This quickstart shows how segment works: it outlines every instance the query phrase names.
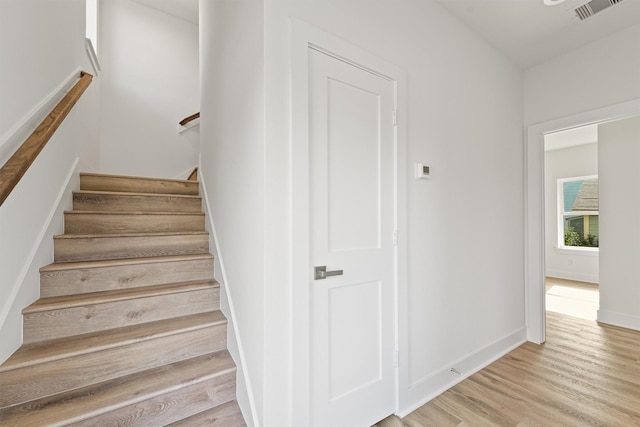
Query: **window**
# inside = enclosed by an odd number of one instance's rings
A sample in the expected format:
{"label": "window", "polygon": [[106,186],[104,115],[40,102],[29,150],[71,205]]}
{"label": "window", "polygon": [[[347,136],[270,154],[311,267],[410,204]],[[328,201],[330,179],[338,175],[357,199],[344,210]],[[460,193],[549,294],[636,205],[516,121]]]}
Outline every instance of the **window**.
{"label": "window", "polygon": [[597,248],[599,244],[599,193],[597,176],[590,176],[562,179],[558,179],[559,231],[559,248],[571,248],[582,247]]}

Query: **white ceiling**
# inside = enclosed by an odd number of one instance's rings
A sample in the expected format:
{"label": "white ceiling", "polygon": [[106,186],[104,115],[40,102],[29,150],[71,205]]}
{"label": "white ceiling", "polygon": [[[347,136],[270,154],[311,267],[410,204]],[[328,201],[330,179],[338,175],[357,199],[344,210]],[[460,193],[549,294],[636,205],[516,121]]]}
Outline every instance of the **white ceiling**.
{"label": "white ceiling", "polygon": [[[527,68],[626,28],[640,23],[640,0],[625,0],[581,22],[575,15],[574,9],[588,2],[588,0],[567,0],[551,6],[544,5],[544,0],[436,0],[481,37],[501,51],[523,68]],[[198,23],[198,0],[134,0],[134,1],[194,23]]]}
{"label": "white ceiling", "polygon": [[500,50],[523,68],[530,67],[626,28],[640,23],[640,0],[625,0],[582,21],[575,16],[574,9],[588,2],[588,0],[570,0],[551,6],[545,5],[543,0],[436,0],[454,15],[488,42]]}

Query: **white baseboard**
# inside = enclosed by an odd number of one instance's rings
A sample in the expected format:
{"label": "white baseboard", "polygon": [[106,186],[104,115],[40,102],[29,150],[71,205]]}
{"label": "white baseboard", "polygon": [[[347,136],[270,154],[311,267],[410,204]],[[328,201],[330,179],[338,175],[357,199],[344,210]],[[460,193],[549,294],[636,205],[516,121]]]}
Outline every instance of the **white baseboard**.
{"label": "white baseboard", "polygon": [[[237,325],[234,306],[232,298],[228,290],[226,273],[222,256],[219,252],[217,242],[218,240],[209,201],[204,177],[202,174],[202,168],[200,162],[198,168],[200,188],[206,217],[208,219],[207,224],[210,234],[210,251],[213,253],[215,261],[215,271],[220,273],[220,277],[216,272],[217,279],[220,284],[221,288],[220,296],[221,300],[221,308],[227,308],[223,311],[228,321],[228,331],[233,333],[228,336],[227,342],[230,353],[233,356],[237,366],[238,377],[236,383],[236,388],[237,400],[245,419],[250,427],[259,427],[259,419],[257,414],[252,385],[249,377],[246,371],[246,358],[240,332]],[[248,413],[252,416],[247,417]]]}
{"label": "white baseboard", "polygon": [[640,316],[626,313],[622,313],[608,310],[599,309],[597,313],[597,322],[621,327],[640,331]]}
{"label": "white baseboard", "polygon": [[578,281],[590,283],[599,283],[599,275],[595,274],[588,274],[576,272],[569,271],[553,270],[548,269],[545,273],[547,277]]}
{"label": "white baseboard", "polygon": [[468,377],[477,372],[526,342],[526,328],[522,327],[513,332],[474,352],[468,356],[453,362],[449,366],[422,378],[410,384],[404,392],[405,396],[396,415],[402,418]]}

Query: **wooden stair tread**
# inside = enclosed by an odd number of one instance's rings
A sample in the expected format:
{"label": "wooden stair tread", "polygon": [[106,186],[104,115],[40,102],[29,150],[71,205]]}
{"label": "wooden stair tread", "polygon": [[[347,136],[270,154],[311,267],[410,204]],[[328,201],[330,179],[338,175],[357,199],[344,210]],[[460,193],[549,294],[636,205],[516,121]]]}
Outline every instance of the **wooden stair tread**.
{"label": "wooden stair tread", "polygon": [[151,216],[156,215],[195,216],[202,216],[206,215],[202,212],[198,212],[160,211],[100,211],[78,210],[74,210],[72,211],[65,211],[64,214],[83,215],[112,215],[114,216],[147,215]]}
{"label": "wooden stair tread", "polygon": [[0,367],[0,373],[11,370],[84,354],[153,339],[226,323],[226,319],[220,310],[209,312],[129,326],[96,332],[23,345],[8,359]]}
{"label": "wooden stair tread", "polygon": [[150,197],[151,198],[156,197],[160,198],[165,197],[177,198],[192,199],[201,199],[201,196],[195,195],[183,194],[161,193],[147,193],[135,192],[113,191],[91,190],[80,190],[72,192],[73,194],[84,195],[103,195],[126,196]]}
{"label": "wooden stair tread", "polygon": [[8,425],[64,425],[84,420],[168,393],[235,372],[236,368],[227,350],[216,352],[166,365],[74,390],[16,405],[0,410],[0,419]]}
{"label": "wooden stair tread", "polygon": [[205,231],[183,231],[166,232],[148,231],[144,233],[100,233],[78,234],[66,234],[54,236],[54,262],[62,262],[93,261],[109,259],[127,259],[131,258],[209,253],[209,233]]}
{"label": "wooden stair tread", "polygon": [[123,175],[112,175],[88,173],[80,173],[80,190],[87,190],[91,191],[96,190],[103,191],[130,192],[198,195],[199,193],[199,182],[192,180],[184,180],[157,178],[127,176]]}
{"label": "wooden stair tread", "polygon": [[106,178],[111,178],[130,179],[144,181],[168,182],[183,183],[187,183],[191,184],[198,181],[189,180],[166,178],[161,178],[138,176],[121,175],[113,174],[106,174],[87,172],[80,172],[80,176],[88,176]]}
{"label": "wooden stair tread", "polygon": [[199,280],[210,280],[214,278],[214,258],[209,252],[189,255],[147,255],[134,258],[116,258],[89,261],[85,260],[58,262],[40,268],[40,298],[140,287]]}
{"label": "wooden stair tread", "polygon": [[59,262],[50,264],[40,268],[39,272],[45,272],[62,271],[78,269],[88,269],[114,266],[135,265],[174,262],[194,260],[208,260],[214,257],[210,254],[193,254],[189,255],[177,255],[165,256],[145,257],[121,259],[115,259],[92,261]]}
{"label": "wooden stair tread", "polygon": [[147,192],[134,188],[127,189],[115,187],[113,191],[91,190],[82,190],[73,193],[73,211],[104,211],[117,212],[140,211],[185,212],[202,212],[202,198],[196,194],[171,193],[169,190],[157,189],[153,192]]}
{"label": "wooden stair tread", "polygon": [[0,422],[1,426],[50,425],[183,425],[246,426],[236,399],[236,367],[226,347],[228,332],[227,320],[220,310],[220,285],[214,279],[214,258],[209,252],[210,234],[206,229],[196,171],[187,180],[80,172],[80,191],[73,191],[73,210],[64,212],[64,234],[54,236],[54,262],[41,268],[41,298],[23,310],[23,345],[0,366]]}
{"label": "wooden stair tread", "polygon": [[61,296],[45,298],[40,299],[22,310],[23,315],[52,310],[56,310],[89,305],[95,305],[127,300],[179,293],[211,288],[219,287],[219,284],[214,280],[201,281],[177,283],[125,289]]}
{"label": "wooden stair tread", "polygon": [[109,234],[105,233],[91,234],[65,234],[55,235],[53,239],[93,239],[106,238],[129,237],[139,237],[162,236],[198,235],[208,235],[208,231],[180,231],[176,232],[157,232],[135,233],[131,233]]}
{"label": "wooden stair tread", "polygon": [[100,234],[119,235],[125,233],[183,232],[190,231],[205,231],[205,216],[203,212],[137,211],[111,211],[107,209],[100,211],[68,211],[64,213],[64,234]]}
{"label": "wooden stair tread", "polygon": [[167,427],[197,427],[201,426],[222,427],[242,427],[247,426],[245,422],[236,400],[231,401],[181,420],[168,425]]}

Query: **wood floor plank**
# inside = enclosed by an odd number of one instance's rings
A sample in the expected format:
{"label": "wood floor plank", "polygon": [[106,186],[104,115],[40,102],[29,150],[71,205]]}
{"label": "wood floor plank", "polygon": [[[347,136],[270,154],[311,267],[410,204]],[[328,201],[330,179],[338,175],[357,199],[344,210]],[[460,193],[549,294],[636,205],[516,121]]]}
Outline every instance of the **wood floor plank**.
{"label": "wood floor plank", "polygon": [[523,427],[544,426],[616,426],[640,426],[640,332],[549,312],[547,316],[547,342],[542,345],[526,343],[401,419],[391,416],[375,425],[382,427],[511,426]]}
{"label": "wood floor plank", "polygon": [[206,411],[201,412],[188,418],[181,420],[171,424],[166,427],[197,427],[201,426],[220,427],[245,427],[246,425],[239,407],[236,401],[234,400]]}
{"label": "wood floor plank", "polygon": [[416,413],[416,416],[409,419],[401,420],[407,427],[421,427],[430,424],[445,427],[454,427],[458,426],[463,422],[460,418],[449,411],[441,407],[438,402],[434,402],[434,404],[419,413]]}
{"label": "wood floor plank", "polygon": [[208,378],[192,385],[181,386],[164,394],[159,394],[148,399],[106,412],[94,417],[73,423],[73,427],[120,426],[135,426],[139,427],[162,426],[179,420],[186,416],[190,416],[207,409],[224,403],[235,398],[235,371],[222,373],[212,378]]}
{"label": "wood floor plank", "polygon": [[566,408],[571,408],[580,415],[580,422],[590,422],[586,425],[618,425],[622,423],[626,425],[634,425],[632,416],[617,410],[611,403],[603,402],[598,395],[598,390],[575,379],[558,377],[559,373],[546,370],[538,362],[535,366],[525,363],[520,355],[511,353],[500,360],[500,370],[504,376],[524,370],[529,374],[525,383],[528,389],[537,393],[549,396],[555,400],[564,404]]}

